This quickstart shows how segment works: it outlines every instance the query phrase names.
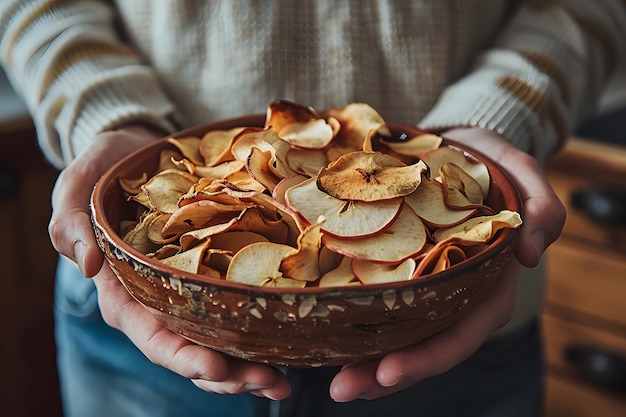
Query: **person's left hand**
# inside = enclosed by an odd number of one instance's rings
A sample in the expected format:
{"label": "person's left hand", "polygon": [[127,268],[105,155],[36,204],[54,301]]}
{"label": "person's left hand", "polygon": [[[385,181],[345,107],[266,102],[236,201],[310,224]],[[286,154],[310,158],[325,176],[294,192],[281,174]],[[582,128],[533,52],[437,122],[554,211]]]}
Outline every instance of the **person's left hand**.
{"label": "person's left hand", "polygon": [[445,372],[462,362],[478,349],[491,334],[509,321],[514,310],[517,281],[521,266],[532,267],[536,266],[546,248],[559,237],[565,218],[565,209],[547,181],[541,167],[534,158],[507,143],[505,139],[491,131],[475,128],[461,128],[447,131],[443,136],[453,139],[481,152],[500,164],[511,177],[519,189],[523,203],[523,223],[514,258],[504,268],[490,292],[461,320],[440,333],[419,344],[392,352],[379,360],[344,367],[334,378],[330,387],[330,395],[335,401],[344,402],[359,399],[376,399],[407,388],[422,380]]}

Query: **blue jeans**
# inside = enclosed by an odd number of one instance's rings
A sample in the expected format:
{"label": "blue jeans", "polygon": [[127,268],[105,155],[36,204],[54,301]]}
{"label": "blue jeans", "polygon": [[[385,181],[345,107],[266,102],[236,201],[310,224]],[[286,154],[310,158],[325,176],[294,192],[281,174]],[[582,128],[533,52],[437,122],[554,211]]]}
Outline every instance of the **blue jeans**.
{"label": "blue jeans", "polygon": [[441,417],[462,415],[468,417],[540,417],[542,405],[542,359],[538,325],[534,322],[504,339],[488,343],[469,359],[449,372],[419,383],[409,389],[379,400],[336,403],[328,396],[329,384],[337,369],[286,370],[294,391],[287,400],[276,402],[245,394],[236,396],[206,393],[193,385],[189,380],[152,363],[120,332],[105,324],[99,312],[95,287],[91,280],[83,278],[74,264],[62,258],[58,266],[56,282],[55,311],[58,366],[64,410],[67,417],[179,417],[219,416],[256,417],[360,416],[402,416]]}

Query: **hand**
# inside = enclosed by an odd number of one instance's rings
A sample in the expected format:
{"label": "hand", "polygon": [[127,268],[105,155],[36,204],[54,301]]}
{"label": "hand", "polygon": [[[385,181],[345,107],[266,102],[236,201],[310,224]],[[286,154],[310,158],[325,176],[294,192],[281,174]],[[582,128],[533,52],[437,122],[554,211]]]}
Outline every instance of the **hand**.
{"label": "hand", "polygon": [[407,388],[421,380],[443,373],[460,363],[477,350],[492,333],[510,320],[514,308],[516,287],[521,265],[528,267],[536,266],[546,248],[559,237],[565,218],[565,209],[547,181],[540,166],[534,158],[516,149],[495,133],[484,129],[469,128],[449,130],[444,135],[479,151],[500,163],[518,187],[524,204],[523,223],[515,256],[504,268],[494,286],[482,301],[469,311],[467,316],[449,328],[420,344],[389,353],[380,360],[344,367],[334,378],[330,388],[330,396],[338,402],[350,401],[358,398],[367,399],[379,398]]}
{"label": "hand", "polygon": [[153,362],[192,380],[194,384],[205,391],[221,393],[239,393],[248,391],[256,395],[277,399],[287,398],[291,389],[286,377],[279,371],[271,367],[227,358],[216,351],[197,345],[166,329],[143,307],[132,298],[118,280],[106,262],[96,242],[90,219],[89,206],[90,194],[96,182],[109,167],[131,152],[161,136],[161,132],[157,132],[142,126],[128,126],[120,129],[99,134],[88,149],[82,153],[59,175],[52,194],[53,212],[49,227],[49,233],[54,247],[61,254],[75,261],[85,277],[93,277],[98,293],[99,307],[106,323],[124,332],[135,345]]}

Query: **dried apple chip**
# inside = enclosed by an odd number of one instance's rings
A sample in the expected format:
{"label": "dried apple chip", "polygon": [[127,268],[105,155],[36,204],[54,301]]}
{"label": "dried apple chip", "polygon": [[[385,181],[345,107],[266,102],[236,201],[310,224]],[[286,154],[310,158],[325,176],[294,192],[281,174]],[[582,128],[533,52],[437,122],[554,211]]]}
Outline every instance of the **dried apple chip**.
{"label": "dried apple chip", "polygon": [[155,218],[162,214],[158,212],[146,212],[140,216],[139,220],[135,226],[123,236],[123,240],[141,253],[144,254],[150,253],[156,251],[160,246],[151,241],[148,237],[149,226]]}
{"label": "dried apple chip", "polygon": [[465,251],[460,247],[455,239],[451,239],[445,241],[439,242],[433,247],[419,263],[415,270],[413,278],[418,278],[425,275],[440,272],[453,266],[467,259]]}
{"label": "dried apple chip", "polygon": [[233,186],[233,188],[238,189],[244,191],[248,191],[265,192],[266,188],[261,184],[257,181],[250,177],[247,170],[241,170],[228,175],[227,179]]}
{"label": "dried apple chip", "polygon": [[312,120],[305,122],[295,122],[286,125],[277,131],[278,136],[285,141],[295,146],[307,149],[323,149],[330,144],[339,128],[339,122],[333,118],[326,119],[321,119]]}
{"label": "dried apple chip", "polygon": [[245,168],[245,163],[237,160],[227,161],[217,165],[209,166],[195,166],[194,169],[193,174],[200,177],[210,179],[219,179],[226,178],[232,174],[236,172],[240,171]]}
{"label": "dried apple chip", "polygon": [[336,198],[343,200],[373,202],[405,196],[415,191],[421,182],[422,174],[428,167],[421,161],[411,165],[406,165],[392,157],[379,152],[352,152],[343,156],[328,166],[320,170],[316,180],[318,188],[322,191]]}
{"label": "dried apple chip", "polygon": [[476,212],[475,208],[459,210],[451,208],[445,203],[443,187],[438,181],[424,177],[421,183],[415,192],[405,197],[405,201],[423,221],[432,227],[445,227],[457,224],[473,216]]}
{"label": "dried apple chip", "polygon": [[154,212],[156,215],[152,218],[147,227],[147,235],[148,239],[154,243],[159,245],[163,245],[171,243],[177,240],[177,236],[163,236],[162,231],[164,226],[172,215],[170,213],[166,213]]}
{"label": "dried apple chip", "polygon": [[255,130],[245,131],[240,134],[237,141],[232,146],[231,151],[236,159],[247,163],[253,148],[257,148],[264,152],[270,152],[271,157],[268,162],[268,166],[278,178],[282,178],[296,174],[289,166],[287,159],[287,154],[291,147],[291,145],[280,138],[273,129],[269,128],[262,130]]}
{"label": "dried apple chip", "polygon": [[315,178],[312,178],[288,189],[286,195],[287,204],[299,213],[310,223],[316,223],[318,218],[322,216],[326,219],[322,229],[326,233],[337,237],[354,238],[374,235],[381,232],[395,220],[399,213],[403,203],[402,197],[371,202],[351,201],[340,200],[318,189]]}
{"label": "dried apple chip", "polygon": [[190,136],[189,137],[177,138],[170,137],[166,140],[172,144],[182,153],[183,157],[189,160],[196,165],[204,165],[204,159],[199,151],[199,146],[201,142],[201,138]]}
{"label": "dried apple chip", "polygon": [[480,186],[483,193],[483,197],[486,198],[489,191],[491,179],[489,172],[485,164],[481,163],[472,156],[459,149],[448,146],[443,146],[423,154],[422,159],[428,166],[431,173],[438,173],[440,166],[446,163],[453,163],[461,168],[477,181]]}
{"label": "dried apple chip", "polygon": [[309,178],[303,175],[302,175],[296,175],[282,179],[279,183],[278,183],[272,192],[272,198],[286,205],[286,200],[285,195],[288,189],[293,186],[300,184]]}
{"label": "dried apple chip", "polygon": [[332,147],[337,147],[342,149],[342,153],[353,151],[361,150],[365,139],[375,134],[385,137],[391,137],[391,133],[381,115],[372,107],[365,103],[352,103],[341,107],[329,109],[322,112],[322,116],[326,118],[332,117],[338,120],[341,126],[340,130],[332,144]]}
{"label": "dried apple chip", "polygon": [[377,263],[396,264],[416,255],[423,249],[427,239],[426,228],[420,219],[411,208],[404,205],[397,219],[384,231],[373,236],[356,239],[341,239],[327,235],[323,238],[324,245],[332,250],[352,258]]}
{"label": "dried apple chip", "polygon": [[159,260],[170,257],[180,252],[181,252],[181,247],[175,244],[165,244],[157,249],[155,252],[149,253],[148,252],[147,256],[152,257]]}
{"label": "dried apple chip", "polygon": [[477,206],[482,206],[483,202],[483,195],[481,187],[476,180],[456,164],[452,163],[445,163],[440,166],[439,171],[442,183],[444,194],[444,200],[449,207],[456,208],[469,208]]}
{"label": "dried apple chip", "polygon": [[314,281],[318,279],[320,275],[319,264],[319,253],[321,246],[321,240],[322,234],[320,230],[323,220],[306,228],[300,235],[297,242],[297,250],[283,258],[279,269],[287,276],[300,280],[309,281]]}
{"label": "dried apple chip", "polygon": [[318,282],[318,287],[333,287],[351,285],[361,285],[361,283],[352,271],[352,258],[344,257],[336,268],[329,271],[321,276]]}
{"label": "dried apple chip", "polygon": [[[285,204],[281,203],[270,196],[261,192],[255,191],[239,191],[226,188],[223,191],[234,197],[240,199],[242,203],[251,203],[260,207],[264,217],[268,219],[283,220],[288,226],[287,244],[291,245],[295,245],[299,235],[308,225],[304,219],[292,208]],[[308,224],[315,222],[313,221]]]}
{"label": "dried apple chip", "polygon": [[[204,263],[201,263],[198,268],[197,274],[206,276],[217,279],[221,279],[222,275],[219,271]],[[208,256],[212,261],[215,257],[219,257],[222,253],[216,253],[212,250],[208,248],[206,257]]]}
{"label": "dried apple chip", "polygon": [[176,254],[168,258],[160,259],[160,262],[182,271],[193,273],[198,273],[199,268],[205,255],[205,253],[208,248],[209,241],[208,240],[188,250]]}
{"label": "dried apple chip", "polygon": [[443,140],[441,136],[429,133],[425,133],[407,139],[403,141],[392,141],[381,139],[380,142],[396,154],[418,159],[422,157],[422,155],[429,151],[439,148]]}
{"label": "dried apple chip", "polygon": [[234,254],[245,247],[253,243],[262,242],[270,242],[267,238],[261,234],[251,231],[229,231],[214,235],[211,238],[210,248],[221,249],[225,250]]}
{"label": "dried apple chip", "polygon": [[150,178],[145,184],[141,186],[141,189],[150,203],[150,207],[163,213],[173,213],[178,207],[178,200],[198,181],[198,177],[183,171],[171,169],[160,172]]}
{"label": "dried apple chip", "polygon": [[267,128],[271,127],[282,140],[295,146],[308,149],[323,149],[331,142],[341,127],[339,121],[332,117],[326,118],[322,118],[313,107],[303,105],[286,100],[276,100],[269,104],[267,109],[265,127]]}
{"label": "dried apple chip", "polygon": [[245,128],[243,127],[236,127],[236,128],[225,130],[216,130],[207,132],[201,139],[198,149],[199,154],[202,156],[205,166],[211,167],[221,164],[225,162],[232,161],[234,157],[231,152],[231,148],[236,138]]}
{"label": "dried apple chip", "polygon": [[316,110],[312,107],[303,105],[302,104],[287,100],[275,100],[269,104],[266,111],[265,128],[271,127],[277,131],[290,124],[299,122],[301,123],[319,119],[320,117]]}
{"label": "dried apple chip", "polygon": [[365,285],[389,283],[393,282],[406,281],[411,279],[415,269],[416,263],[414,259],[410,258],[399,264],[394,264],[390,265],[373,263],[354,259],[352,262],[352,270],[356,277]]}
{"label": "dried apple chip", "polygon": [[264,151],[257,147],[253,147],[248,157],[246,164],[246,168],[250,177],[256,181],[269,191],[272,192],[275,187],[283,177],[277,177],[274,173],[272,167],[274,156],[271,151]]}
{"label": "dried apple chip", "polygon": [[521,226],[522,222],[520,215],[516,212],[508,210],[502,210],[495,215],[481,216],[473,217],[458,225],[447,228],[442,228],[434,231],[433,236],[436,241],[443,241],[453,239],[458,241],[465,245],[475,245],[487,243],[492,239],[498,230],[506,228],[517,228]]}
{"label": "dried apple chip", "polygon": [[295,172],[311,177],[316,176],[320,169],[328,165],[329,161],[325,153],[307,149],[295,148],[291,148],[287,153],[286,157],[289,168]]}
{"label": "dried apple chip", "polygon": [[163,149],[160,154],[158,167],[156,172],[160,172],[169,169],[180,169],[178,165],[174,162],[183,158],[183,157],[179,151],[171,149]]}
{"label": "dried apple chip", "polygon": [[214,237],[227,232],[243,231],[247,231],[262,235],[266,239],[275,243],[284,243],[288,242],[289,226],[283,219],[275,220],[271,220],[264,217],[258,207],[253,206],[244,209],[238,217],[233,218],[226,222],[205,227],[189,231],[180,236],[180,242],[183,249],[193,246],[199,241]]}
{"label": "dried apple chip", "polygon": [[162,232],[163,236],[177,235],[187,232],[191,230],[209,226],[210,225],[222,223],[237,216],[246,208],[252,206],[252,204],[225,205],[209,200],[201,200],[181,207],[174,211],[164,226]]}
{"label": "dried apple chip", "polygon": [[293,247],[274,243],[261,242],[259,243],[254,243],[244,248],[234,255],[231,261],[226,274],[226,280],[251,285],[277,287],[304,287],[307,281],[297,280],[290,277],[285,277],[280,270],[282,259],[296,251]]}
{"label": "dried apple chip", "polygon": [[148,174],[144,172],[139,178],[132,179],[124,178],[120,178],[119,183],[121,187],[124,191],[130,195],[135,195],[140,193],[141,189],[140,187],[147,182],[148,178]]}

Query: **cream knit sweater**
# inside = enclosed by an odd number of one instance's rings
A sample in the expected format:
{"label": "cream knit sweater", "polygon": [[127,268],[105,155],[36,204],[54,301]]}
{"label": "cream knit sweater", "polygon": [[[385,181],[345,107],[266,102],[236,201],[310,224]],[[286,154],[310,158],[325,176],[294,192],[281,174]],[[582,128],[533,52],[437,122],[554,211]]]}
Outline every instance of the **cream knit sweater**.
{"label": "cream knit sweater", "polygon": [[88,146],[97,133],[135,119],[171,130],[247,113],[263,113],[268,102],[281,97],[322,109],[362,100],[377,108],[387,120],[416,124],[429,130],[457,126],[481,126],[504,134],[515,145],[542,158],[554,152],[574,125],[589,114],[619,56],[625,56],[626,14],[623,0],[585,0],[533,1],[518,7],[515,1],[500,0],[332,1],[301,1],[83,0],[1,0],[0,5],[0,58],[16,91],[22,95],[33,116],[43,152],[56,167],[63,167]]}

